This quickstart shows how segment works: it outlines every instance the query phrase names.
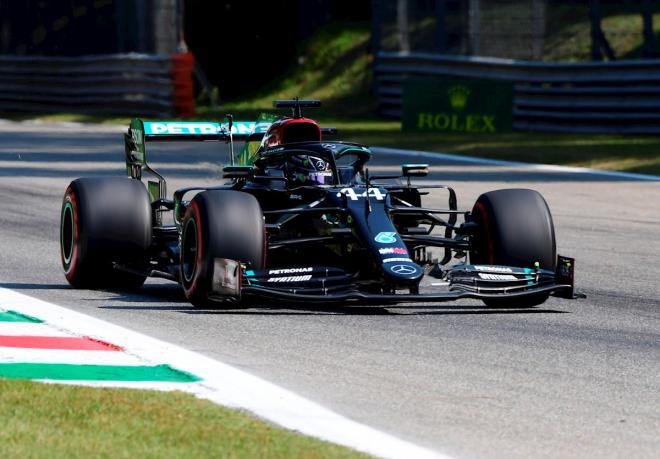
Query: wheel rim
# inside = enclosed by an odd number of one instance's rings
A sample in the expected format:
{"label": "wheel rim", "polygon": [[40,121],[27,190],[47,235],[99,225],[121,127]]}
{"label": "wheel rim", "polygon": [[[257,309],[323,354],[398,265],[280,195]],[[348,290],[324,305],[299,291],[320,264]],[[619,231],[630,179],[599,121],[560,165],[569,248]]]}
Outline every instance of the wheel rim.
{"label": "wheel rim", "polygon": [[195,220],[192,218],[186,222],[184,229],[182,240],[182,271],[185,282],[192,282],[195,274],[198,248],[197,233],[197,226]]}
{"label": "wheel rim", "polygon": [[69,265],[72,261],[74,245],[74,223],[73,208],[71,202],[67,202],[65,205],[62,216],[61,227],[61,242],[62,254],[65,265]]}

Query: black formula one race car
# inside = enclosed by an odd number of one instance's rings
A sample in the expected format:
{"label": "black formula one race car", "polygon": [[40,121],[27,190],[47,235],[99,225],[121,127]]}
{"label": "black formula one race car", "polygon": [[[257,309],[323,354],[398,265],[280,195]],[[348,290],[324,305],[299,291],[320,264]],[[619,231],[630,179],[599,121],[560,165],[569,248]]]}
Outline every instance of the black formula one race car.
{"label": "black formula one race car", "polygon": [[[372,154],[367,147],[353,143],[328,141],[322,137],[336,133],[301,115],[302,108],[319,106],[321,102],[297,100],[275,101],[275,107],[292,109],[292,116],[275,118],[263,114],[256,123],[234,122],[231,115],[221,122],[148,122],[134,119],[125,137],[127,177],[78,178],[66,188],[61,213],[61,258],[68,283],[79,288],[133,288],[141,286],[147,277],[162,277],[180,283],[188,300],[196,307],[232,307],[263,299],[312,304],[325,302],[362,303],[440,302],[472,297],[495,307],[531,307],[542,303],[551,295],[573,299],[573,259],[557,255],[553,222],[547,203],[538,192],[527,189],[504,189],[481,194],[471,210],[458,210],[455,190],[445,185],[411,185],[411,178],[428,175],[427,164],[403,164],[400,176],[371,176],[366,166]],[[207,140],[229,143],[229,162],[222,171],[228,182],[222,186],[181,188],[168,198],[165,179],[147,165],[145,142]],[[427,208],[421,202],[430,189],[440,189],[449,196],[447,208]],[[237,158],[233,149],[235,140],[246,141]],[[142,183],[143,173],[156,179]],[[174,218],[171,224],[163,223],[168,213]],[[434,259],[431,248],[441,255]]]}

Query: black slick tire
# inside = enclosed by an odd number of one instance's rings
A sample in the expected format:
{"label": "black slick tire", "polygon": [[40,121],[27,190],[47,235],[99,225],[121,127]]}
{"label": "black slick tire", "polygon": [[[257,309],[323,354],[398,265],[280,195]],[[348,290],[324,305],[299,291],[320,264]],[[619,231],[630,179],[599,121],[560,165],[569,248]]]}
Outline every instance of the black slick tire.
{"label": "black slick tire", "polygon": [[181,282],[186,298],[197,308],[230,307],[239,305],[240,297],[226,297],[220,301],[212,296],[213,267],[215,258],[223,258],[241,262],[252,268],[262,268],[265,260],[265,240],[264,223],[260,205],[254,196],[243,192],[224,190],[212,190],[198,193],[190,202],[182,224],[181,249]]}
{"label": "black slick tire", "polygon": [[[555,271],[557,258],[554,227],[552,217],[546,201],[537,191],[526,189],[503,189],[482,194],[477,200],[472,211],[472,218],[479,226],[479,230],[472,239],[473,248],[470,254],[470,263],[532,268],[538,262],[540,268]],[[513,299],[494,299],[484,300],[487,306],[503,308],[526,308],[538,305],[547,300],[549,293],[540,293]]]}
{"label": "black slick tire", "polygon": [[144,263],[147,259],[147,250],[151,244],[152,232],[152,216],[149,196],[142,182],[122,177],[100,177],[75,179],[67,188],[62,203],[60,223],[60,245],[61,259],[66,279],[73,287],[83,288],[133,289],[142,285],[147,277],[114,269],[113,264]]}

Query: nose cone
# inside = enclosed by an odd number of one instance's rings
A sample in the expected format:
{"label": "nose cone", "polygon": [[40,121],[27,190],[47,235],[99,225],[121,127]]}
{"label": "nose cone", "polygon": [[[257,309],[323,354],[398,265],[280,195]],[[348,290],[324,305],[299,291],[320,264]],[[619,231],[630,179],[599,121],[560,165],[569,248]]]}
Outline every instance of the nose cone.
{"label": "nose cone", "polygon": [[423,269],[418,265],[410,261],[392,261],[383,263],[382,268],[387,277],[394,282],[408,285],[416,283],[420,281],[423,275]]}

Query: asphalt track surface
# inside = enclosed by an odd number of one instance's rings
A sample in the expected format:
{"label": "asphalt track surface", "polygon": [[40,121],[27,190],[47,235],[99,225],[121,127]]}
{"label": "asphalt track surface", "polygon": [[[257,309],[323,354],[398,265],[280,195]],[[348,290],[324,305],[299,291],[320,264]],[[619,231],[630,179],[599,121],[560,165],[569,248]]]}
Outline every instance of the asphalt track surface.
{"label": "asphalt track surface", "polygon": [[[59,211],[65,186],[76,176],[124,174],[122,138],[118,128],[0,122],[0,197],[4,206],[0,222],[0,287],[5,287],[91,315],[201,353],[283,386],[357,421],[458,458],[597,457],[660,457],[660,183],[584,174],[564,173],[423,159],[433,165],[427,182],[449,183],[457,189],[460,208],[469,208],[480,193],[498,188],[521,187],[538,189],[546,198],[554,215],[559,253],[577,258],[577,285],[589,298],[575,301],[552,298],[540,307],[528,310],[488,310],[477,301],[450,302],[441,308],[428,306],[368,307],[263,306],[245,310],[195,310],[187,304],[175,284],[150,279],[139,294],[78,290],[68,287],[61,270],[58,242]],[[152,166],[170,179],[169,190],[193,184],[217,184],[224,150],[214,143],[153,146],[150,151]],[[415,158],[376,154],[371,172],[394,171],[397,165]],[[434,191],[427,203],[433,206],[445,206],[445,194]]]}

